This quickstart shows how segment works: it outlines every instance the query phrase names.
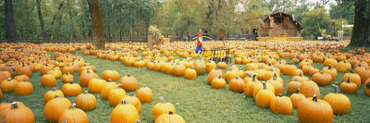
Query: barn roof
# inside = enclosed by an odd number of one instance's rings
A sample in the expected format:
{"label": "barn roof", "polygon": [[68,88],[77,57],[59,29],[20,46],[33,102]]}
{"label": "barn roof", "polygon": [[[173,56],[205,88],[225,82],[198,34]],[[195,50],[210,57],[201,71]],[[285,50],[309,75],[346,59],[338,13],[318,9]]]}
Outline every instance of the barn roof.
{"label": "barn roof", "polygon": [[267,19],[268,19],[269,16],[276,16],[281,14],[282,15],[289,16],[291,21],[293,21],[291,22],[299,28],[299,29],[303,29],[303,26],[299,23],[297,19],[293,20],[292,14],[291,16],[290,14],[283,12],[279,11],[277,12],[265,15],[262,19],[265,21]]}

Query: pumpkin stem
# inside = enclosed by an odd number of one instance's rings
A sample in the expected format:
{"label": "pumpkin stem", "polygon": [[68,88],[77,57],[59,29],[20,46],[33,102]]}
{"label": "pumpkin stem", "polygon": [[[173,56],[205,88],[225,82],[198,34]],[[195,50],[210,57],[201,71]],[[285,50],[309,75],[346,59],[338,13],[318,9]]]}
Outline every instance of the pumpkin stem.
{"label": "pumpkin stem", "polygon": [[126,100],[124,99],[123,98],[121,104],[127,104]]}
{"label": "pumpkin stem", "polygon": [[59,95],[55,95],[54,99],[55,98],[60,98],[60,96]]}
{"label": "pumpkin stem", "polygon": [[320,74],[323,74],[323,71],[320,71]]}
{"label": "pumpkin stem", "polygon": [[299,88],[296,90],[296,94],[299,94],[299,90],[300,92]]}
{"label": "pumpkin stem", "polygon": [[18,108],[18,106],[16,102],[12,102],[11,105],[11,109],[13,110]]}
{"label": "pumpkin stem", "polygon": [[70,80],[70,84],[73,84],[74,83],[73,79],[71,82]]}
{"label": "pumpkin stem", "polygon": [[140,120],[137,120],[133,123],[140,123]]}
{"label": "pumpkin stem", "polygon": [[173,115],[173,112],[171,111],[169,111],[169,115]]}
{"label": "pumpkin stem", "polygon": [[248,73],[245,74],[248,75],[249,77],[253,77]]}
{"label": "pumpkin stem", "polygon": [[11,78],[8,78],[8,81],[11,81]]}
{"label": "pumpkin stem", "polygon": [[87,94],[88,94],[88,90],[86,90],[82,93]]}
{"label": "pumpkin stem", "polygon": [[117,84],[116,87],[116,88],[120,88],[122,85],[121,84]]}
{"label": "pumpkin stem", "polygon": [[129,77],[132,75],[130,74],[126,75]]}
{"label": "pumpkin stem", "polygon": [[370,88],[370,82],[368,82],[365,87],[368,88]]}
{"label": "pumpkin stem", "polygon": [[258,74],[254,74],[252,78],[252,81],[255,81],[255,79],[257,75]]}
{"label": "pumpkin stem", "polygon": [[338,86],[334,84],[331,85],[334,87],[334,88],[336,95],[339,91]]}
{"label": "pumpkin stem", "polygon": [[68,108],[71,109],[72,109],[76,107],[76,103],[74,103]]}
{"label": "pumpkin stem", "polygon": [[350,71],[350,73],[354,73],[355,72],[351,69],[346,69]]}
{"label": "pumpkin stem", "polygon": [[218,79],[221,79],[222,76],[220,75],[219,74]]}
{"label": "pumpkin stem", "polygon": [[143,87],[146,87],[146,84],[143,84]]}
{"label": "pumpkin stem", "polygon": [[348,77],[347,82],[348,83],[350,83],[350,77]]}
{"label": "pumpkin stem", "polygon": [[127,95],[131,96],[134,96],[134,93],[132,92]]}
{"label": "pumpkin stem", "polygon": [[267,88],[265,81],[262,81],[263,86],[263,90],[266,90]]}
{"label": "pumpkin stem", "polygon": [[295,81],[298,82],[298,78],[296,76]]}
{"label": "pumpkin stem", "polygon": [[315,93],[313,96],[313,100],[314,102],[318,102],[317,95]]}
{"label": "pumpkin stem", "polygon": [[161,99],[164,104],[165,102],[165,100],[163,96],[158,97],[160,98],[160,101]]}

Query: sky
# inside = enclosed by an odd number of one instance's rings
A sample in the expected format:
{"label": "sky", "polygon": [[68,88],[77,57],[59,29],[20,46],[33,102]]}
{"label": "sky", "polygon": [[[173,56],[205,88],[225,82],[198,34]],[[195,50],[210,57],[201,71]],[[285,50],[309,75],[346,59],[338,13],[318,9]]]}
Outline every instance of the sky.
{"label": "sky", "polygon": [[[330,0],[330,2],[325,6],[326,10],[329,10],[330,8],[330,4],[335,4],[336,3],[335,0]],[[319,0],[307,0],[307,2],[311,2],[316,3],[317,1],[321,1]]]}

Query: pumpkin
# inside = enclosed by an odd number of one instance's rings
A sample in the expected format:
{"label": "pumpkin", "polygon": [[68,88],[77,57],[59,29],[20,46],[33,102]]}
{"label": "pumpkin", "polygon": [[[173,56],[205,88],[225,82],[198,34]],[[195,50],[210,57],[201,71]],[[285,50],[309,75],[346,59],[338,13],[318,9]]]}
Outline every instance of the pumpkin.
{"label": "pumpkin", "polygon": [[171,111],[169,111],[168,115],[167,113],[165,114],[160,115],[155,121],[155,123],[185,123],[185,121],[180,115],[176,114],[175,114]]}
{"label": "pumpkin", "polygon": [[244,90],[245,83],[244,83],[243,79],[239,78],[240,77],[236,77],[230,81],[229,85],[229,89],[235,92],[243,92]]}
{"label": "pumpkin", "polygon": [[13,92],[16,85],[17,85],[18,81],[17,81],[13,79],[13,80],[10,78],[6,79],[8,80],[3,80],[1,83],[1,89],[4,93],[8,93]]}
{"label": "pumpkin", "polygon": [[196,69],[191,68],[187,68],[184,73],[184,77],[187,79],[191,80],[196,79],[197,75],[196,71],[194,70]]}
{"label": "pumpkin", "polygon": [[0,102],[2,99],[3,95],[1,89],[0,90]]}
{"label": "pumpkin", "polygon": [[82,92],[82,90],[80,86],[81,85],[79,85],[75,83],[73,82],[75,81],[70,81],[72,82],[63,85],[61,89],[65,96],[76,96]]}
{"label": "pumpkin", "polygon": [[207,84],[211,84],[214,78],[216,78],[220,76],[223,76],[223,72],[217,68],[215,68],[215,69],[209,72],[207,79]]}
{"label": "pumpkin", "polygon": [[364,84],[364,91],[365,95],[370,96],[370,79],[368,79]]}
{"label": "pumpkin", "polygon": [[320,91],[318,86],[315,82],[311,81],[306,81],[302,82],[299,88],[301,94],[302,93],[306,98],[310,97],[314,97],[313,96],[315,93],[317,97],[320,98]]}
{"label": "pumpkin", "polygon": [[[130,94],[124,96],[122,99],[126,100],[127,103],[130,104],[134,105],[138,112],[140,113],[141,109],[141,103],[139,99],[132,93],[128,93]],[[118,104],[120,103],[119,101]]]}
{"label": "pumpkin", "polygon": [[347,93],[349,94],[353,94],[357,93],[357,91],[358,87],[356,83],[354,83],[350,82],[350,77],[348,77],[347,81],[343,81],[340,85],[340,88],[341,92]]}
{"label": "pumpkin", "polygon": [[216,66],[218,67],[216,68],[222,69],[226,69],[227,68],[227,64],[224,62],[218,62]]}
{"label": "pumpkin", "polygon": [[292,93],[296,92],[296,90],[300,88],[301,82],[298,81],[298,78],[295,79],[295,80],[288,83],[287,88],[287,93],[290,94],[294,94]]}
{"label": "pumpkin", "polygon": [[325,60],[324,63],[325,66],[334,66],[335,67],[338,63],[339,62],[335,59],[333,58],[329,58]]}
{"label": "pumpkin", "polygon": [[72,74],[66,73],[68,74],[63,74],[62,77],[62,82],[67,83],[68,83],[75,80],[74,79],[74,78]]}
{"label": "pumpkin", "polygon": [[121,87],[126,91],[135,91],[137,89],[137,85],[138,83],[135,77],[129,74],[128,75],[121,78],[120,80],[120,84],[122,85]]}
{"label": "pumpkin", "polygon": [[82,110],[78,108],[74,108],[76,107],[76,104],[72,104],[68,109],[63,112],[59,118],[58,123],[88,123],[89,121],[87,116],[86,113]]}
{"label": "pumpkin", "polygon": [[302,101],[301,102],[298,107],[298,118],[301,123],[324,123],[322,122],[331,123],[333,120],[333,111],[330,105],[330,104],[323,100],[319,99],[318,98],[316,95],[313,95],[313,98],[308,98]]}
{"label": "pumpkin", "polygon": [[2,119],[1,121],[5,123],[33,123],[35,122],[35,118],[33,113],[32,110],[22,104],[19,105],[17,102],[13,102],[12,101],[10,109],[8,106],[9,109],[5,109],[6,111],[1,115]]}
{"label": "pumpkin", "polygon": [[206,62],[206,72],[208,72],[208,73],[215,69],[216,67],[216,63],[214,61],[208,60],[210,61]]}
{"label": "pumpkin", "polygon": [[76,106],[81,109],[85,111],[87,111],[92,110],[96,108],[97,103],[96,99],[94,95],[87,92],[89,91],[85,90],[84,92],[78,95],[75,99]]}
{"label": "pumpkin", "polygon": [[273,113],[282,114],[286,114],[288,115],[292,113],[293,111],[293,106],[291,101],[289,97],[283,96],[279,95],[281,96],[276,96],[271,99],[270,104],[270,109]]}
{"label": "pumpkin", "polygon": [[283,83],[280,81],[275,78],[277,77],[273,77],[273,78],[267,81],[267,83],[271,84],[274,88],[275,92],[274,92],[276,96],[282,94],[283,92],[284,86],[283,88]]}
{"label": "pumpkin", "polygon": [[57,122],[64,111],[65,111],[71,106],[71,102],[67,99],[62,97],[56,96],[55,98],[47,102],[44,108],[44,116],[47,121],[52,122]]}
{"label": "pumpkin", "polygon": [[195,62],[194,65],[194,69],[195,69],[197,74],[200,75],[202,75],[206,73],[206,64],[201,61],[200,62],[199,60]]}
{"label": "pumpkin", "polygon": [[88,88],[89,92],[95,93],[99,93],[101,92],[103,87],[105,86],[106,82],[106,81],[102,79],[92,78],[88,83]]}
{"label": "pumpkin", "polygon": [[124,90],[120,87],[121,85],[122,84],[118,84],[115,89],[114,89],[109,92],[108,99],[110,106],[115,106],[119,104],[122,98],[126,95],[126,91]]}
{"label": "pumpkin", "polygon": [[254,88],[253,89],[253,96],[254,100],[257,94],[261,89],[262,91],[264,86],[263,84],[264,82],[267,88],[267,90],[268,90],[274,93],[275,96],[275,90],[273,85],[269,83],[265,83],[265,81],[263,81],[261,82],[256,84]]}
{"label": "pumpkin", "polygon": [[237,77],[240,77],[239,73],[238,72],[238,71],[230,69],[229,68],[229,72],[228,70],[225,74],[225,79],[227,83],[228,83],[233,79]]}
{"label": "pumpkin", "polygon": [[46,73],[44,76],[43,74],[40,80],[42,86],[45,87],[52,87],[56,86],[56,79],[54,75]]}
{"label": "pumpkin", "polygon": [[139,89],[138,90],[136,93],[137,98],[139,99],[141,103],[145,103],[150,102],[152,101],[152,97],[153,93],[152,95],[152,90],[144,84],[143,87],[142,87]]}
{"label": "pumpkin", "polygon": [[47,64],[43,66],[42,66],[40,70],[40,73],[43,75],[47,73],[48,71],[52,70],[54,66],[52,65]]}
{"label": "pumpkin", "polygon": [[370,70],[367,68],[365,68],[365,69],[359,72],[358,75],[359,75],[361,79],[361,83],[365,83],[367,79],[368,80],[370,77]]}
{"label": "pumpkin", "polygon": [[64,95],[62,91],[60,90],[56,90],[55,86],[53,89],[52,87],[52,90],[47,91],[44,95],[44,100],[45,104],[50,100],[55,98],[55,96],[64,97]]}
{"label": "pumpkin", "polygon": [[258,81],[258,79],[256,79],[256,75],[253,75],[251,80],[246,82],[245,80],[245,84],[244,93],[247,97],[252,97],[253,95],[253,90],[255,86],[256,85],[261,82]]}
{"label": "pumpkin", "polygon": [[222,78],[222,74],[221,76],[220,74],[218,78],[214,78],[211,83],[211,87],[217,89],[227,88],[226,87],[226,81]]}
{"label": "pumpkin", "polygon": [[349,113],[351,107],[351,103],[349,99],[346,95],[337,92],[339,91],[338,86],[334,85],[335,93],[330,93],[324,96],[323,100],[324,100],[329,103],[333,110],[333,113],[336,114],[345,114]]}
{"label": "pumpkin", "polygon": [[108,99],[109,92],[114,89],[117,85],[115,82],[110,81],[106,83],[103,88],[101,92],[101,98],[106,99]]}
{"label": "pumpkin", "polygon": [[183,76],[185,71],[185,67],[186,68],[183,64],[178,63],[175,65],[174,66],[172,70],[172,74],[176,76]]}
{"label": "pumpkin", "polygon": [[293,93],[290,97],[292,103],[294,108],[298,108],[299,105],[301,101],[305,100],[306,98],[303,94],[299,93],[299,89],[297,89],[296,93]]}
{"label": "pumpkin", "polygon": [[350,82],[354,83],[358,86],[356,87],[360,87],[361,85],[361,78],[357,73],[353,73],[355,72],[351,69],[349,69],[347,70],[351,72],[349,73],[345,73],[342,77],[342,81],[345,81],[349,79],[347,78],[350,78]]}
{"label": "pumpkin", "polygon": [[110,69],[108,70],[104,70],[102,74],[102,79],[106,80],[107,81],[112,80],[113,81],[117,81],[119,78],[119,73],[117,71]]}
{"label": "pumpkin", "polygon": [[158,97],[162,100],[162,103],[159,103],[155,104],[152,110],[152,112],[154,120],[155,120],[161,115],[169,112],[170,111],[174,113],[175,114],[176,114],[176,110],[175,106],[171,103],[169,102],[165,102],[164,98],[162,96]]}
{"label": "pumpkin", "polygon": [[327,66],[329,67],[324,67],[322,71],[325,73],[327,73],[331,75],[333,81],[334,80],[335,80],[337,76],[337,70],[331,66]]}
{"label": "pumpkin", "polygon": [[132,105],[127,103],[126,100],[123,99],[121,103],[114,108],[111,113],[110,120],[111,123],[133,123],[138,120],[140,119],[139,113],[136,108]]}
{"label": "pumpkin", "polygon": [[18,82],[15,87],[14,90],[15,94],[20,96],[29,95],[33,93],[33,86],[30,82],[26,82],[25,80],[22,82]]}
{"label": "pumpkin", "polygon": [[24,81],[24,80],[28,82],[30,82],[30,80],[28,76],[24,75],[17,75],[19,76],[15,76],[13,79],[18,81],[19,82]]}
{"label": "pumpkin", "polygon": [[325,73],[321,71],[321,72],[316,73],[312,76],[312,80],[318,84],[318,85],[323,86],[331,84],[332,80],[332,78],[330,74],[326,73]]}
{"label": "pumpkin", "polygon": [[99,79],[98,75],[96,73],[92,72],[91,73],[88,69],[87,73],[81,75],[79,78],[80,85],[84,87],[88,85],[90,80],[94,78],[97,79]]}
{"label": "pumpkin", "polygon": [[317,68],[313,68],[315,69],[311,69],[309,72],[309,75],[312,76],[316,73],[320,72],[321,71]]}
{"label": "pumpkin", "polygon": [[[0,71],[0,82],[1,82],[11,77],[10,73],[7,71]],[[7,74],[8,73],[9,73],[9,77]],[[6,73],[6,72],[7,72],[7,73]]]}
{"label": "pumpkin", "polygon": [[340,61],[336,66],[337,71],[342,72],[348,72],[349,70],[347,69],[351,69],[351,64],[349,63],[345,60],[346,61]]}
{"label": "pumpkin", "polygon": [[255,99],[257,106],[264,108],[268,108],[270,106],[270,102],[273,97],[274,97],[274,93],[270,90],[268,90],[265,82],[263,82],[263,89],[259,91],[258,92],[255,97]]}

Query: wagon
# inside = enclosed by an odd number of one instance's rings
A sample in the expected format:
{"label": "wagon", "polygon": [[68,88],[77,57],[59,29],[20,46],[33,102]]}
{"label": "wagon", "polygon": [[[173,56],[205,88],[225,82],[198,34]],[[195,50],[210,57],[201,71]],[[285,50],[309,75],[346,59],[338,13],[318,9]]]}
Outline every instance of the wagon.
{"label": "wagon", "polygon": [[205,52],[211,52],[210,59],[211,60],[215,61],[217,63],[222,61],[227,63],[231,63],[231,57],[229,56],[230,48],[226,48],[228,49],[219,49],[203,50],[205,49],[201,50],[202,52],[202,57],[208,57],[206,56],[205,56]]}

